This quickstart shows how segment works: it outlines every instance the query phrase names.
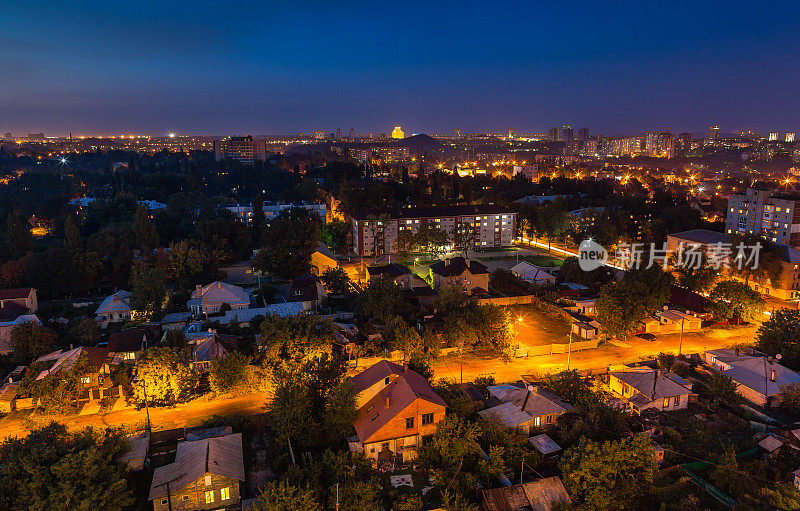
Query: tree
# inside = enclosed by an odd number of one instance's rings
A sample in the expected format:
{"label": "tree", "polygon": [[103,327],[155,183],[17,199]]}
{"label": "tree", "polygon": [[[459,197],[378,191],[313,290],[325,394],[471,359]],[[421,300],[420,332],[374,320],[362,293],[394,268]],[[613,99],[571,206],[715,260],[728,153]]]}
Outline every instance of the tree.
{"label": "tree", "polygon": [[407,257],[418,248],[418,240],[415,234],[410,230],[402,230],[397,236],[395,244],[395,250],[399,257],[403,258]]}
{"label": "tree", "polygon": [[310,268],[311,255],[316,250],[319,237],[319,220],[311,215],[307,210],[298,208],[291,208],[281,212],[275,219],[271,220],[265,229],[262,239],[262,245],[253,260],[253,265],[256,270],[275,275],[282,278],[292,278],[308,272]]}
{"label": "tree", "polygon": [[592,389],[591,385],[584,380],[575,369],[562,371],[556,374],[547,376],[544,382],[547,387],[567,402],[582,408],[595,405],[602,402],[602,396]]}
{"label": "tree", "polygon": [[459,224],[454,230],[452,240],[454,250],[462,256],[466,258],[470,249],[474,249],[475,245],[474,235],[468,227]]}
{"label": "tree", "polygon": [[363,318],[367,319],[372,318],[386,324],[393,318],[398,315],[403,315],[407,308],[407,303],[404,298],[400,289],[391,279],[385,278],[370,279],[368,284],[364,289],[357,297],[354,304],[355,312]]}
{"label": "tree", "polygon": [[206,271],[207,259],[202,250],[189,242],[184,240],[176,243],[171,241],[170,246],[170,260],[175,278],[181,285],[186,286],[193,283]]}
{"label": "tree", "polygon": [[320,240],[335,252],[343,252],[347,248],[348,238],[350,235],[351,226],[346,222],[339,220],[331,220],[333,221],[323,224],[320,231]]}
{"label": "tree", "polygon": [[639,281],[624,281],[612,282],[603,286],[596,301],[597,321],[602,325],[604,332],[613,337],[626,337],[637,329],[639,322],[647,315],[648,291],[646,286]]}
{"label": "tree", "polygon": [[448,233],[439,227],[429,224],[425,224],[419,228],[416,234],[417,245],[423,248],[425,251],[434,256],[439,256],[443,254],[451,244]]}
{"label": "tree", "polygon": [[256,247],[260,246],[260,237],[266,221],[266,219],[263,208],[263,195],[258,191],[253,197],[252,206],[253,214],[250,225],[251,229],[251,243]]}
{"label": "tree", "polygon": [[710,309],[716,319],[725,321],[737,318],[748,322],[760,319],[765,307],[765,300],[755,291],[746,284],[732,280],[717,282],[709,297],[711,301]]}
{"label": "tree", "polygon": [[79,342],[77,344],[87,346],[94,346],[99,340],[102,334],[100,326],[94,318],[88,317],[83,319],[74,327],[70,331],[70,337]]}
{"label": "tree", "polygon": [[453,311],[443,316],[444,328],[444,339],[448,345],[453,346],[463,343],[465,349],[481,355],[485,355],[510,357],[513,340],[516,336],[516,331],[508,308],[492,305],[478,305],[474,302],[469,302],[466,306],[458,310]]}
{"label": "tree", "polygon": [[[356,481],[350,482],[342,486],[338,493],[339,506],[342,510],[363,511],[375,511],[384,508],[380,494],[380,485],[374,480],[368,481]],[[336,509],[336,492],[329,492],[328,502],[330,509]]]}
{"label": "tree", "polygon": [[647,291],[645,306],[649,312],[659,309],[670,300],[671,287],[674,282],[674,278],[671,273],[665,271],[659,266],[655,264],[649,268],[636,268],[629,270],[625,273],[624,280],[631,282],[638,282],[644,285]]}
{"label": "tree", "polygon": [[247,382],[249,373],[248,370],[249,361],[246,356],[238,352],[233,352],[224,357],[216,358],[212,360],[209,376],[209,383],[212,391],[219,394],[232,390]]}
{"label": "tree", "polygon": [[720,373],[714,373],[710,378],[704,381],[709,393],[709,398],[712,402],[717,403],[721,402],[730,405],[734,405],[741,402],[742,398],[737,392],[737,384],[727,375]]}
{"label": "tree", "polygon": [[25,227],[23,223],[15,213],[11,212],[7,218],[7,225],[6,238],[9,251],[11,255],[12,259],[18,259],[27,253],[31,248],[32,240],[32,236],[29,229]]}
{"label": "tree", "polygon": [[780,392],[781,399],[780,400],[780,407],[794,417],[800,416],[800,384],[793,383],[781,387]]}
{"label": "tree", "polygon": [[552,241],[564,238],[569,230],[571,221],[569,214],[558,205],[551,204],[539,208],[535,220],[536,232],[548,240],[548,250],[550,250],[550,245]]}
{"label": "tree", "polygon": [[153,347],[146,350],[136,362],[134,369],[135,378],[131,400],[140,408],[145,405],[145,399],[148,406],[170,406],[188,399],[194,391],[197,381],[196,376],[178,354],[170,348],[164,347]]}
{"label": "tree", "polygon": [[157,269],[151,268],[139,272],[132,277],[131,282],[131,306],[133,310],[143,313],[148,318],[159,316],[167,304],[170,296],[166,288],[164,275],[162,271]]}
{"label": "tree", "polygon": [[775,310],[769,319],[760,325],[757,332],[757,349],[771,356],[782,354],[781,363],[793,369],[800,368],[800,312],[796,309],[781,308]]}
{"label": "tree", "polygon": [[330,351],[331,346],[335,338],[335,330],[331,321],[317,316],[304,315],[283,317],[270,313],[262,322],[260,328],[264,342],[262,353],[265,361],[270,366],[274,367],[287,363],[291,365],[305,362]]}
{"label": "tree", "polygon": [[65,246],[70,253],[75,254],[79,254],[83,248],[83,240],[82,242],[80,231],[75,222],[74,215],[71,214],[66,217],[64,224],[65,242]]}
{"label": "tree", "polygon": [[260,491],[258,499],[252,509],[256,511],[322,511],[322,507],[317,498],[316,492],[307,485],[303,486],[295,486],[286,481],[272,481],[263,486]]}
{"label": "tree", "polygon": [[332,267],[325,270],[320,277],[322,282],[330,293],[334,295],[345,295],[350,289],[352,284],[350,279],[345,270],[340,267],[334,268]]}
{"label": "tree", "polygon": [[[43,367],[36,367],[36,370],[27,372],[22,384],[25,393],[29,393],[43,410],[46,414],[62,415],[78,412],[78,399],[86,395],[81,379],[92,370],[86,356],[82,354],[70,367],[63,367],[53,372],[46,372],[42,378],[38,378],[42,370],[49,368],[49,364]],[[26,377],[31,376],[32,381]]]}
{"label": "tree", "polygon": [[51,329],[36,322],[26,322],[14,326],[11,331],[10,342],[13,355],[16,360],[22,362],[28,362],[42,355],[52,351],[54,342],[57,336]]}
{"label": "tree", "polygon": [[159,245],[159,238],[149,210],[146,206],[142,204],[137,207],[134,217],[133,225],[133,229],[136,246],[143,250],[151,250]]}
{"label": "tree", "polygon": [[572,497],[585,502],[587,507],[594,510],[617,510],[634,509],[640,497],[647,492],[653,481],[657,468],[650,439],[640,433],[631,440],[609,441],[602,443],[582,438],[578,445],[566,450],[559,464],[565,486]]}
{"label": "tree", "polygon": [[0,445],[0,503],[1,509],[12,510],[45,509],[58,511],[100,509],[127,509],[134,504],[134,495],[126,480],[126,464],[118,459],[128,450],[127,442],[119,430],[111,429],[100,431],[89,428],[70,433],[63,424],[52,423],[41,428],[33,430],[28,436],[21,438],[9,438]]}
{"label": "tree", "polygon": [[481,431],[480,426],[475,423],[470,423],[455,415],[448,415],[437,424],[436,432],[431,440],[421,445],[418,449],[418,461],[421,466],[429,470],[436,486],[443,488],[451,486],[463,494],[471,490],[477,480],[476,469],[478,454],[480,448],[478,441]]}

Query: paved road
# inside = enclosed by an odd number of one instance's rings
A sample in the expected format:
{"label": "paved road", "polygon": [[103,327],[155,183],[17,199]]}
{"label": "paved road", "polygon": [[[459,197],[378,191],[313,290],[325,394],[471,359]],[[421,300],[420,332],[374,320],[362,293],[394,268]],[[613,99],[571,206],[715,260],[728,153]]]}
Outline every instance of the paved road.
{"label": "paved road", "polygon": [[[151,421],[155,429],[166,429],[196,425],[216,415],[246,414],[251,415],[263,412],[269,394],[261,393],[251,395],[211,400],[201,399],[171,408],[155,408],[150,410]],[[679,344],[679,334],[659,335],[655,341],[646,341],[635,337],[624,343],[606,344],[597,349],[571,353],[570,368],[583,369],[595,369],[654,356],[663,351],[677,353]],[[498,382],[517,381],[522,374],[546,374],[566,369],[567,354],[515,359],[508,363],[495,359],[482,359],[466,356],[463,369],[464,381],[470,381],[479,375],[493,374]],[[695,353],[710,349],[750,342],[754,339],[756,326],[717,328],[698,333],[684,333],[682,347],[683,353]],[[144,425],[146,420],[145,410],[124,409],[119,411],[90,415],[62,417],[57,419],[73,429],[89,426],[101,427],[126,425],[135,427]],[[0,440],[9,436],[25,436],[30,428],[56,419],[36,414],[30,418],[17,416],[0,420]],[[447,377],[460,380],[458,355],[439,358],[434,368],[437,378]]]}
{"label": "paved road", "polygon": [[[150,417],[154,429],[168,429],[186,426],[194,426],[217,415],[222,416],[237,414],[253,415],[264,411],[267,398],[266,394],[254,394],[225,399],[208,400],[202,399],[170,408],[150,408]],[[13,418],[0,420],[0,439],[10,436],[25,436],[30,427],[47,424],[51,419],[65,424],[71,429],[77,429],[89,426],[99,427],[116,426],[125,426],[138,427],[146,424],[146,410],[125,409],[117,411],[98,414],[55,418],[38,414],[34,415],[29,418]]]}
{"label": "paved road", "polygon": [[[656,341],[647,341],[633,336],[626,342],[605,343],[597,349],[574,352],[570,355],[570,369],[596,369],[652,357],[661,352],[671,352],[677,354],[681,343],[679,334],[658,335]],[[465,357],[463,371],[463,381],[470,381],[481,375],[492,374],[498,382],[518,380],[521,374],[544,374],[557,372],[567,368],[567,354],[562,354],[514,359],[507,363],[497,359],[482,359],[471,357]],[[751,343],[755,336],[756,327],[751,325],[745,327],[708,329],[701,333],[685,333],[681,347],[682,353],[696,353],[711,349],[721,348],[741,343]],[[460,371],[458,355],[439,358],[435,366],[436,377],[446,377],[460,381]]]}

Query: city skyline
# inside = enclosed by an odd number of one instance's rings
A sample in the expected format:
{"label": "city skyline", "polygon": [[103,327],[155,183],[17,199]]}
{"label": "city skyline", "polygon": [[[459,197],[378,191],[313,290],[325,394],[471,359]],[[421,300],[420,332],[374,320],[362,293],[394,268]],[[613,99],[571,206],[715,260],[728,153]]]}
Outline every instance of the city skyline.
{"label": "city skyline", "polygon": [[794,87],[800,73],[785,63],[797,60],[799,49],[782,43],[796,31],[797,23],[779,8],[749,14],[745,25],[735,5],[710,3],[689,8],[638,6],[612,10],[589,5],[570,7],[525,5],[492,10],[480,4],[423,6],[411,3],[374,6],[358,3],[332,7],[322,3],[276,4],[220,14],[218,6],[200,3],[191,8],[162,4],[111,5],[103,3],[64,6],[49,2],[34,7],[22,4],[5,6],[0,43],[0,63],[6,71],[0,79],[0,132],[91,133],[232,133],[289,134],[322,128],[382,132],[399,123],[410,133],[453,130],[500,132],[512,127],[519,131],[542,132],[566,122],[613,135],[669,128],[674,132],[700,132],[711,122],[730,127],[726,131],[793,131],[800,106]]}

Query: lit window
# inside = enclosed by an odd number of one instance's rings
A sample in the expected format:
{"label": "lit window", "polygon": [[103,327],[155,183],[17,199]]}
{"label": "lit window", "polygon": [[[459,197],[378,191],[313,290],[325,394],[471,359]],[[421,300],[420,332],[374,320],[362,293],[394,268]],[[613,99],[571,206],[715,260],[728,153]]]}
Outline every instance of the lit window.
{"label": "lit window", "polygon": [[536,427],[540,426],[540,417],[535,417],[534,420],[534,426],[536,426]]}
{"label": "lit window", "polygon": [[664,398],[663,401],[663,408],[668,408],[669,406],[669,398]]}
{"label": "lit window", "polygon": [[84,384],[90,384],[91,382],[91,378],[88,376],[83,376],[85,377],[81,377],[81,383]]}
{"label": "lit window", "polygon": [[230,494],[229,487],[225,487],[220,490],[221,497],[220,495],[220,500],[227,500],[230,498]]}
{"label": "lit window", "polygon": [[210,504],[214,502],[214,490],[210,490],[205,492],[205,500],[206,504]]}
{"label": "lit window", "polygon": [[211,484],[211,475],[205,475],[204,482],[205,486],[210,486]]}

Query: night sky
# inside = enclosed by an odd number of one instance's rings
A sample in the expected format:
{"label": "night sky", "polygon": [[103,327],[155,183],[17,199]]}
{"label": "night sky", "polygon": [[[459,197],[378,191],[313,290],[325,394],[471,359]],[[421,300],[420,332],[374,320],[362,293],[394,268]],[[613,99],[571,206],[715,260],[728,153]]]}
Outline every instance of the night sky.
{"label": "night sky", "polygon": [[800,131],[800,15],[796,3],[676,2],[454,2],[257,2],[89,2],[0,0],[0,132],[62,134],[178,133],[231,134],[286,134],[317,129],[385,133],[397,122],[408,132],[487,132],[514,128],[521,132],[543,132],[549,126],[567,123],[612,136],[662,128],[703,133],[709,124],[719,123],[723,130]]}

